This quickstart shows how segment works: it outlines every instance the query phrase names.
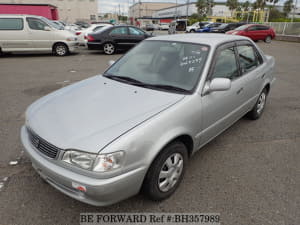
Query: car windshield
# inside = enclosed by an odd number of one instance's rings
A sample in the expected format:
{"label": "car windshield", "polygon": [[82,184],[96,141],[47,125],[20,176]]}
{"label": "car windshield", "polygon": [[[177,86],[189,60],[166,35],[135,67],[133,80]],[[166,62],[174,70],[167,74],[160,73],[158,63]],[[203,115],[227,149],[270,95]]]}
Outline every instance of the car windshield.
{"label": "car windshield", "polygon": [[238,27],[234,30],[244,30],[248,28],[248,25],[243,25]]}
{"label": "car windshield", "polygon": [[190,26],[196,26],[200,23],[198,22],[195,23]]}
{"label": "car windshield", "polygon": [[191,93],[197,84],[203,68],[209,51],[209,47],[205,45],[166,41],[153,41],[144,41],[125,55],[104,73],[104,76],[134,85],[141,86],[148,88],[157,89],[167,91]]}

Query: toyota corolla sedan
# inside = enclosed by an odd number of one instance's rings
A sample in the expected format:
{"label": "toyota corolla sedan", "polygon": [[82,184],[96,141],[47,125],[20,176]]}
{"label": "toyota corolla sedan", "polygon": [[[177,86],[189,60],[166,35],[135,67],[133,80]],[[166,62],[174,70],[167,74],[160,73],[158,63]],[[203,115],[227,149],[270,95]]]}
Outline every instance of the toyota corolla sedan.
{"label": "toyota corolla sedan", "polygon": [[218,34],[181,34],[150,38],[142,42],[110,66],[104,73],[60,89],[36,101],[27,109],[25,125],[21,128],[21,138],[25,151],[30,158],[33,166],[43,179],[60,191],[73,198],[86,203],[99,206],[108,205],[125,199],[142,191],[152,200],[163,200],[172,195],[181,183],[189,158],[199,149],[246,114],[250,119],[257,119],[262,115],[273,81],[274,58],[265,54],[247,37]]}

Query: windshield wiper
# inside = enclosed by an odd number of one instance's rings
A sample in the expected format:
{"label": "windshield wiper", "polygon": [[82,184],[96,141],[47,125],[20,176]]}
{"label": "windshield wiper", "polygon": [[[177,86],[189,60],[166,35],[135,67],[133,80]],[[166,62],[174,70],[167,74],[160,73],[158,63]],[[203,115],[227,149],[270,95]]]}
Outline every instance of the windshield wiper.
{"label": "windshield wiper", "polygon": [[191,91],[178,87],[170,85],[154,84],[146,84],[145,86],[149,87],[162,89],[167,90],[179,92],[191,93]]}
{"label": "windshield wiper", "polygon": [[104,76],[110,79],[121,81],[126,81],[126,83],[134,84],[139,85],[143,85],[144,83],[140,81],[130,77],[125,76],[109,75],[105,74]]}

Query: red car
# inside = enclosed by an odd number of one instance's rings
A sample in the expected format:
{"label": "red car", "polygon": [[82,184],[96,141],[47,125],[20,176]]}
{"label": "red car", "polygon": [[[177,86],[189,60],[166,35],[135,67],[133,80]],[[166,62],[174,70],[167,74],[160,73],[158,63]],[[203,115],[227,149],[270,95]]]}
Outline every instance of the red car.
{"label": "red car", "polygon": [[263,40],[267,43],[270,43],[272,39],[274,39],[276,35],[274,30],[270,27],[265,25],[255,24],[249,24],[238,27],[234,30],[233,30],[226,32],[226,34],[239,35],[245,36],[250,38],[255,41],[262,40]]}

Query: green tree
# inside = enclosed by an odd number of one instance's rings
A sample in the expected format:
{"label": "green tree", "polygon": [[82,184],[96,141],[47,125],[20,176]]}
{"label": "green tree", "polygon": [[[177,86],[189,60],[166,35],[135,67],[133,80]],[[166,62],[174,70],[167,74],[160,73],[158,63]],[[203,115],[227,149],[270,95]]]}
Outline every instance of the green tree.
{"label": "green tree", "polygon": [[197,10],[201,17],[205,17],[207,15],[211,13],[211,10],[214,5],[214,1],[212,0],[197,0],[196,4]]}
{"label": "green tree", "polygon": [[226,7],[227,5],[230,11],[231,9],[231,17],[233,15],[233,11],[238,8],[239,4],[238,0],[227,0],[226,5]]}
{"label": "green tree", "polygon": [[283,10],[285,14],[286,18],[288,15],[292,10],[294,6],[293,5],[293,0],[288,0],[286,1],[285,1]]}
{"label": "green tree", "polygon": [[248,0],[243,3],[242,4],[242,8],[244,11],[248,11],[251,5],[251,4]]}
{"label": "green tree", "polygon": [[285,17],[285,14],[281,12],[277,9],[275,8],[271,8],[270,11],[269,18],[269,22],[275,22],[279,20],[280,19]]}

